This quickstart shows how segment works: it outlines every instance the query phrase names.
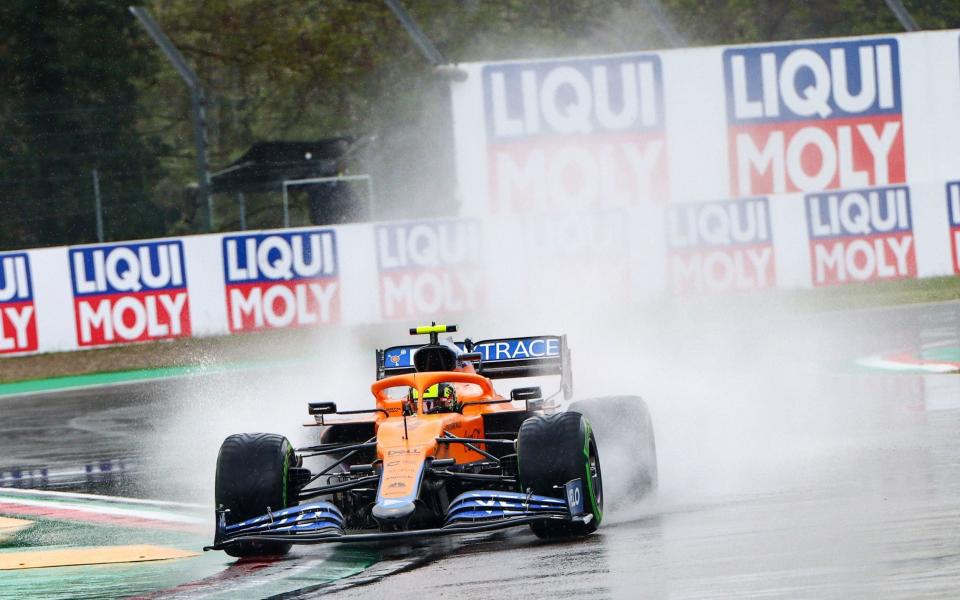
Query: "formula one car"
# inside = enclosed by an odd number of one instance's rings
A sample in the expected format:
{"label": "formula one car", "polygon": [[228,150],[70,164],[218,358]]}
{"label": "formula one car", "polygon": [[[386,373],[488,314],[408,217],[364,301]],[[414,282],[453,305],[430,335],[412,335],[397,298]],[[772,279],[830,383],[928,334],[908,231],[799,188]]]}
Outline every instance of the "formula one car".
{"label": "formula one car", "polygon": [[[570,352],[564,335],[459,342],[439,340],[439,334],[456,331],[456,326],[432,325],[409,330],[412,335],[430,335],[428,344],[391,347],[377,352],[377,381],[371,386],[376,407],[365,410],[339,410],[333,402],[309,402],[309,413],[321,429],[320,444],[294,450],[287,438],[269,433],[230,435],[221,445],[216,472],[216,534],[212,548],[238,557],[287,553],[292,543],[371,542],[477,532],[527,525],[541,538],[588,536],[603,520],[604,494],[598,443],[590,420],[580,412],[560,411],[559,396],[571,399]],[[575,405],[609,423],[622,423],[625,416],[604,414],[605,403],[620,411],[638,411],[642,430],[634,432],[633,447],[641,451],[634,466],[636,490],[642,492],[656,485],[656,459],[648,413],[639,398],[627,407],[622,398],[581,401]],[[506,398],[495,391],[491,380],[560,375],[560,390],[544,398],[540,387],[515,387]],[[304,460],[327,462],[314,473],[304,466]]]}

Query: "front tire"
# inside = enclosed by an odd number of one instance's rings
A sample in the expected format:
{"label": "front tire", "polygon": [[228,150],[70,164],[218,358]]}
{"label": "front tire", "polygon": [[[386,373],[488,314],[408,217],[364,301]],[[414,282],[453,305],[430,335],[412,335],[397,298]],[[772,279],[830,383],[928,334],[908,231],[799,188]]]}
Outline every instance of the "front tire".
{"label": "front tire", "polygon": [[[218,508],[228,509],[226,524],[233,524],[274,511],[297,505],[296,491],[289,483],[289,469],[297,466],[293,447],[285,437],[275,434],[257,433],[233,434],[226,438],[221,446],[217,462],[215,489],[215,501]],[[235,557],[243,557],[287,554],[291,544],[276,542],[243,542],[227,546],[225,550],[228,555]]]}
{"label": "front tire", "polygon": [[518,474],[522,492],[530,491],[535,494],[556,497],[563,494],[563,485],[574,479],[582,479],[587,497],[585,505],[593,517],[588,523],[575,523],[549,520],[532,523],[531,528],[539,538],[578,537],[588,535],[597,529],[603,517],[603,488],[597,444],[589,421],[579,413],[565,412],[549,415],[533,416],[522,423],[518,436]]}

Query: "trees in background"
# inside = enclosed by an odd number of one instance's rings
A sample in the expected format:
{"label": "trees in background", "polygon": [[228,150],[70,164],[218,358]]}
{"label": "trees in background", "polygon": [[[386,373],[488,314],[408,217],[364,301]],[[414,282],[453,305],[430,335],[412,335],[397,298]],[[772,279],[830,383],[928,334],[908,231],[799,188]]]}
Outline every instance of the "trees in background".
{"label": "trees in background", "polygon": [[95,240],[94,203],[92,169],[99,170],[109,234],[140,237],[164,234],[164,224],[152,192],[161,177],[158,158],[162,132],[141,130],[140,83],[158,68],[155,56],[145,51],[138,29],[121,3],[107,0],[8,0],[0,4],[0,162],[0,248],[71,243]]}
{"label": "trees in background", "polygon": [[[0,230],[0,248],[94,241],[92,168],[100,171],[108,239],[201,231],[197,197],[184,189],[196,178],[188,91],[127,11],[127,2],[112,0],[8,0],[0,5],[0,104],[0,214],[7,226]],[[210,163],[215,170],[228,164],[255,142],[263,140],[308,140],[344,134],[377,134],[372,166],[384,180],[376,182],[383,216],[409,216],[454,206],[446,82],[437,79],[382,0],[329,0],[291,3],[274,0],[153,0],[144,3],[197,71],[209,94]],[[445,56],[455,62],[641,50],[668,46],[639,0],[402,0]],[[808,0],[804,2],[769,2],[762,0],[659,0],[663,10],[692,45],[716,44],[901,31],[901,27],[882,0]],[[960,27],[960,4],[927,0],[905,1],[921,27]],[[248,205],[249,227],[279,226],[276,199],[265,198]],[[217,227],[230,230],[238,225],[232,198],[217,198]]]}

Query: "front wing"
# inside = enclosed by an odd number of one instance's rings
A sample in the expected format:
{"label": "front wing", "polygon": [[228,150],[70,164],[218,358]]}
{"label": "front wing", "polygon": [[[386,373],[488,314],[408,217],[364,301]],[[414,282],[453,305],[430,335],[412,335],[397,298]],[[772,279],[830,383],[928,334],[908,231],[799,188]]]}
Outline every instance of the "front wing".
{"label": "front wing", "polygon": [[365,533],[347,533],[343,515],[335,505],[327,501],[314,502],[273,512],[231,525],[226,525],[225,513],[219,512],[214,544],[203,550],[221,550],[230,545],[242,542],[277,542],[311,544],[322,543],[360,543],[379,542],[491,531],[549,520],[572,522],[589,522],[594,516],[585,510],[583,482],[578,478],[564,485],[564,498],[559,498],[514,492],[480,490],[463,493],[450,502],[443,527],[427,529]]}

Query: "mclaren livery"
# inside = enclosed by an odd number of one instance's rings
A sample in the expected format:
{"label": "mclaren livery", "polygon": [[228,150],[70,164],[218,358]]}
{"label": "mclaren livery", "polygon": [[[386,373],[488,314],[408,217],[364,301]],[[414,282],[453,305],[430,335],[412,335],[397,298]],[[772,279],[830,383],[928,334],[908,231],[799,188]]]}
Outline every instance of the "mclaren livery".
{"label": "mclaren livery", "polygon": [[[319,445],[295,449],[281,434],[231,434],[221,445],[216,472],[216,534],[212,548],[239,557],[287,553],[292,543],[366,542],[478,532],[527,524],[538,537],[580,537],[594,532],[603,520],[604,496],[598,440],[592,420],[601,421],[609,411],[639,411],[643,430],[629,432],[633,444],[651,449],[633,467],[635,490],[642,492],[656,485],[656,459],[648,412],[639,397],[624,409],[622,397],[575,402],[564,412],[559,402],[571,399],[570,352],[564,335],[457,342],[439,339],[440,334],[456,331],[456,326],[432,325],[409,330],[412,335],[429,335],[429,343],[377,350],[377,381],[370,387],[376,404],[371,409],[342,411],[332,402],[309,403],[309,413],[316,421],[306,425],[320,428]],[[561,389],[545,398],[540,387],[516,387],[505,397],[494,390],[493,380],[559,375]],[[625,415],[605,417],[612,436]]]}

